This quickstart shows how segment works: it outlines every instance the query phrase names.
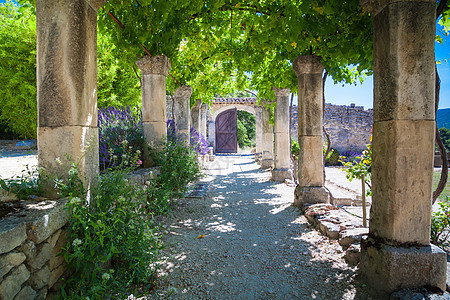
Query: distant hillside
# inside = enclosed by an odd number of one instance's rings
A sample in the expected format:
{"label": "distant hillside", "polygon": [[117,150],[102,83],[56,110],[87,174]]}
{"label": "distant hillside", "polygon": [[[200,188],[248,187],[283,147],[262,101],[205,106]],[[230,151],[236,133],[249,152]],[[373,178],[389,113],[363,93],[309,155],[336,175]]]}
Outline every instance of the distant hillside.
{"label": "distant hillside", "polygon": [[445,108],[447,109],[439,109],[437,113],[437,122],[438,128],[440,128],[444,127],[448,129],[450,129],[450,108]]}

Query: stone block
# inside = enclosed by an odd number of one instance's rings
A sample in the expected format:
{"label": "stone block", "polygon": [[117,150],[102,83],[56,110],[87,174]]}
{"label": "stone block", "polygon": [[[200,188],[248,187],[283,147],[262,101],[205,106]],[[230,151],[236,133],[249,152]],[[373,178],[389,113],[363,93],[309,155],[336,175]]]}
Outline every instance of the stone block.
{"label": "stone block", "polygon": [[[85,1],[72,2],[69,6],[57,0],[47,1],[40,2],[36,5],[37,51],[37,87],[38,123],[40,127],[53,128],[64,126],[97,127],[97,46],[97,12]],[[58,148],[67,146],[63,143],[57,143],[55,148],[47,148],[43,151],[53,152]]]}
{"label": "stone block", "polygon": [[332,222],[322,221],[320,222],[319,223],[319,230],[325,235],[331,239],[337,240],[339,238],[339,234],[341,229],[339,225]]}
{"label": "stone block", "polygon": [[450,295],[449,293],[434,287],[419,287],[415,288],[409,288],[400,290],[395,292],[390,295],[389,300],[450,300]]}
{"label": "stone block", "polygon": [[287,132],[275,132],[274,139],[275,143],[274,144],[275,148],[274,150],[275,164],[275,168],[278,169],[283,169],[290,168],[291,161],[290,152],[290,140],[289,133]]}
{"label": "stone block", "polygon": [[47,242],[53,247],[55,247],[56,244],[59,238],[62,231],[60,228],[59,230],[54,233],[48,240]]}
{"label": "stone block", "polygon": [[36,270],[41,269],[44,265],[44,264],[48,262],[53,255],[53,247],[48,243],[43,243],[37,246],[37,254],[35,258],[29,261],[28,260],[28,264],[32,269]]}
{"label": "stone block", "polygon": [[68,200],[69,199],[64,199],[56,201],[48,201],[39,203],[31,206],[36,213],[36,215],[28,225],[27,223],[27,232],[28,238],[36,244],[40,244],[51,236],[55,232],[62,227],[67,223],[69,219],[67,209],[65,209],[65,206]]}
{"label": "stone block", "polygon": [[373,18],[374,34],[374,71],[378,75],[374,77],[374,121],[401,120],[418,120],[423,119],[434,120],[435,114],[434,100],[435,86],[434,47],[436,3],[429,1],[396,1],[395,4],[391,2]]}
{"label": "stone block", "polygon": [[372,202],[370,221],[370,232],[376,237],[401,243],[413,243],[428,245],[430,240],[431,198],[432,194],[434,143],[434,134],[435,122],[423,120],[419,121],[401,120],[397,121],[375,122],[373,143]]}
{"label": "stone block", "polygon": [[305,186],[320,187],[324,185],[323,164],[323,142],[321,134],[320,136],[299,136],[299,142],[300,152],[298,164],[299,171],[298,172],[298,181],[301,186]]}
{"label": "stone block", "polygon": [[26,285],[21,290],[15,297],[14,300],[35,300],[35,299],[37,295],[36,291],[31,288],[30,286]]}
{"label": "stone block", "polygon": [[7,202],[11,201],[18,200],[18,198],[16,194],[8,192],[2,189],[0,189],[0,203],[3,202]]}
{"label": "stone block", "polygon": [[61,277],[64,273],[65,270],[64,265],[61,265],[55,269],[54,270],[50,272],[50,277],[48,285],[49,289],[53,287],[55,284]]}
{"label": "stone block", "polygon": [[27,240],[17,249],[22,252],[26,255],[27,260],[29,260],[33,259],[36,255],[36,248],[35,244],[31,240]]}
{"label": "stone block", "polygon": [[366,240],[362,240],[360,268],[361,273],[366,277],[368,283],[377,290],[387,295],[395,291],[405,288],[428,285],[438,287],[444,290],[446,289],[447,254],[439,248],[433,245],[418,247],[411,247],[407,248],[401,247],[395,247],[377,242],[376,240],[370,238]]}
{"label": "stone block", "polygon": [[26,257],[25,254],[18,252],[11,252],[0,256],[0,278],[7,274],[11,269],[21,264],[25,261]]}
{"label": "stone block", "polygon": [[348,229],[341,232],[339,236],[339,243],[342,247],[343,249],[347,249],[350,245],[360,243],[363,236],[367,236],[369,231],[369,228],[351,228],[353,229]]}
{"label": "stone block", "polygon": [[15,296],[21,291],[21,287],[24,282],[27,281],[31,274],[23,264],[11,272],[8,276],[6,276],[0,284],[0,300],[9,300],[14,299]]}
{"label": "stone block", "polygon": [[47,299],[47,295],[48,289],[45,287],[43,288],[37,292],[37,294],[35,300],[43,300]]}
{"label": "stone block", "polygon": [[264,169],[269,169],[274,167],[274,160],[272,159],[262,159],[261,162],[261,168]]}
{"label": "stone block", "polygon": [[167,135],[167,126],[165,121],[159,121],[157,122],[143,122],[143,126],[144,136],[145,139],[148,144],[153,145],[161,142]]}
{"label": "stone block", "polygon": [[[161,75],[165,77],[167,76],[171,68],[171,62],[165,55],[151,56],[146,55],[136,62],[136,64],[140,69],[143,75],[156,74]],[[165,98],[165,93],[164,95],[164,100]]]}
{"label": "stone block", "polygon": [[[45,168],[45,173],[53,176],[57,175],[61,178],[65,178],[68,176],[67,171],[69,166],[74,162],[78,163],[78,170],[82,177],[86,188],[90,190],[91,184],[95,184],[99,173],[98,131],[98,127],[76,126],[66,126],[62,127],[38,127],[38,165]],[[53,180],[47,180],[44,184],[44,188],[48,196],[56,198],[57,196],[54,186]],[[70,160],[66,159],[69,155]],[[58,157],[60,162],[57,161]]]}
{"label": "stone block", "polygon": [[326,203],[330,203],[330,196],[329,192],[326,188],[322,187],[303,187],[298,185],[295,190],[295,194],[294,205],[298,206],[302,208],[306,204]]}
{"label": "stone block", "polygon": [[286,180],[292,180],[292,170],[290,169],[273,169],[272,172],[272,179],[277,182],[283,182]]}
{"label": "stone block", "polygon": [[14,222],[9,222],[5,219],[0,220],[0,254],[8,252],[21,245],[25,241],[27,237],[26,232],[26,227],[25,223],[20,223],[18,224]]}
{"label": "stone block", "polygon": [[28,282],[33,289],[35,290],[39,290],[46,286],[49,282],[50,278],[50,270],[48,266],[44,266],[43,268],[31,274],[29,279]]}
{"label": "stone block", "polygon": [[361,255],[361,248],[360,244],[352,244],[347,248],[345,252],[344,259],[348,265],[353,266],[357,265],[360,261]]}

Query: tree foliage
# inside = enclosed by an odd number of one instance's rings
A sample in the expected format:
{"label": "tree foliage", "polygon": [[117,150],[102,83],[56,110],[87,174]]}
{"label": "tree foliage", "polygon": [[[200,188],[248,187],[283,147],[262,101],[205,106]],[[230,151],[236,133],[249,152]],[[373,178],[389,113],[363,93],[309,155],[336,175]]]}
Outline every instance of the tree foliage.
{"label": "tree foliage", "polygon": [[0,5],[0,85],[2,89],[0,112],[0,122],[4,123],[8,130],[21,137],[26,138],[36,138],[37,116],[36,91],[36,23],[32,7],[28,5],[20,7],[9,1]]}
{"label": "tree foliage", "polygon": [[256,143],[256,127],[255,125],[256,121],[254,115],[245,111],[237,110],[237,140],[240,148],[250,147],[254,147]]}

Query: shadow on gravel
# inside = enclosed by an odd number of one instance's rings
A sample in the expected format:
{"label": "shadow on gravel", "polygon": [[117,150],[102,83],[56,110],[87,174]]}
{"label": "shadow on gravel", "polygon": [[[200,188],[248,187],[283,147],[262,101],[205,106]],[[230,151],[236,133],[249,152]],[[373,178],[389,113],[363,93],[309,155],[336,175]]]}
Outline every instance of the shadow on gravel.
{"label": "shadow on gravel", "polygon": [[372,299],[355,277],[355,269],[347,266],[342,258],[342,251],[335,241],[331,241],[312,230],[298,209],[292,206],[294,189],[268,180],[268,175],[265,170],[257,169],[252,161],[243,163],[240,158],[233,166],[249,165],[247,170],[231,172],[224,175],[217,175],[211,184],[206,198],[194,201],[183,199],[174,213],[173,223],[168,227],[170,234],[164,238],[168,241],[167,261],[161,264],[161,268],[169,274],[158,292],[165,297],[188,299],[194,298],[209,299]]}

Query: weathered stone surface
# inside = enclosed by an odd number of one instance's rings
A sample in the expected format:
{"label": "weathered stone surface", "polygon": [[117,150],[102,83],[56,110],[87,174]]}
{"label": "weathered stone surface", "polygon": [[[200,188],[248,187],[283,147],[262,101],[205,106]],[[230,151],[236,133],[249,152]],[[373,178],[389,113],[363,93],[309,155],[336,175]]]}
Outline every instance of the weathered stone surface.
{"label": "weathered stone surface", "polygon": [[324,221],[323,221],[319,223],[319,229],[323,234],[327,236],[331,239],[335,239],[336,241],[339,237],[339,234],[341,229],[339,225],[332,222]]}
{"label": "weathered stone surface", "polygon": [[415,288],[404,289],[395,292],[390,295],[389,300],[450,300],[450,293],[443,291],[436,293],[434,291],[430,291],[423,287],[419,287]]}
{"label": "weathered stone surface", "polygon": [[37,292],[37,294],[35,300],[45,300],[47,296],[47,293],[48,291],[46,287],[43,288]]}
{"label": "weathered stone surface", "polygon": [[61,265],[65,263],[65,261],[64,256],[60,255],[52,257],[49,261],[49,267],[52,271]]}
{"label": "weathered stone surface", "polygon": [[9,222],[8,219],[0,220],[0,254],[8,252],[21,245],[25,241],[27,237],[26,232],[26,225],[23,223]]}
{"label": "weathered stone surface", "polygon": [[28,282],[33,289],[35,290],[39,290],[48,284],[50,279],[50,270],[48,266],[44,266],[43,268],[31,274],[29,279]]}
{"label": "weathered stone surface", "polygon": [[431,200],[432,190],[434,143],[434,134],[435,122],[424,120],[418,121],[400,120],[398,121],[375,122],[374,127],[373,152],[372,193],[371,223],[370,230],[371,234],[387,241],[393,241],[401,243],[416,243],[428,246],[430,239]]}
{"label": "weathered stone surface", "polygon": [[33,300],[35,299],[37,295],[36,291],[31,288],[30,286],[26,285],[26,286],[22,288],[22,290],[15,296],[14,300]]}
{"label": "weathered stone surface", "polygon": [[0,284],[0,300],[9,300],[14,298],[21,290],[21,286],[24,282],[28,280],[30,274],[26,267],[23,264],[11,272],[8,276],[6,276]]}
{"label": "weathered stone surface", "polygon": [[292,180],[292,170],[290,169],[273,169],[272,172],[272,179],[277,182],[283,182],[286,180]]}
{"label": "weathered stone surface", "polygon": [[325,203],[330,203],[330,197],[329,193],[327,189],[323,187],[303,187],[298,185],[295,190],[295,194],[294,205],[302,207],[306,204]]}
{"label": "weathered stone surface", "polygon": [[31,240],[27,240],[17,249],[22,252],[27,256],[25,257],[29,260],[30,260],[34,258],[36,254],[36,248],[35,244]]}
{"label": "weathered stone surface", "polygon": [[6,274],[13,268],[19,265],[24,262],[26,258],[25,254],[18,252],[11,252],[0,256],[0,278]]}
{"label": "weathered stone surface", "polygon": [[263,148],[263,108],[259,106],[255,108],[255,130],[256,150],[256,154],[262,154]]}
{"label": "weathered stone surface", "polygon": [[55,232],[62,227],[68,222],[68,213],[66,208],[65,210],[65,205],[69,199],[63,199],[56,201],[47,201],[34,204],[29,206],[35,211],[36,214],[32,221],[27,225],[27,232],[28,238],[38,245],[48,238]]}
{"label": "weathered stone surface", "polygon": [[351,244],[346,250],[345,252],[344,259],[348,265],[353,266],[357,265],[359,263],[361,255],[361,248],[360,244]]}
{"label": "weathered stone surface", "polygon": [[193,128],[199,133],[201,133],[200,124],[200,117],[201,119],[200,113],[200,109],[202,105],[202,100],[200,99],[196,99],[196,101],[194,105],[191,109],[191,123]]}
{"label": "weathered stone surface", "polygon": [[66,246],[67,242],[68,231],[64,230],[61,234],[57,242],[53,248],[53,254],[51,258],[50,257],[49,266],[50,270],[52,271],[59,266],[64,263],[65,263],[65,260],[63,255],[61,255],[62,249],[62,247]]}
{"label": "weathered stone surface", "polygon": [[269,169],[274,167],[274,160],[272,159],[262,159],[261,162],[261,168],[264,169]]}
{"label": "weathered stone surface", "polygon": [[317,56],[311,55],[306,55],[304,56],[299,56],[294,60],[293,64],[293,68],[297,76],[299,76],[303,74],[322,74],[324,69],[323,65],[321,62],[321,58]]}
{"label": "weathered stone surface", "polygon": [[[83,174],[82,178],[86,188],[90,190],[91,184],[95,184],[99,171],[98,136],[98,128],[95,126],[91,127],[87,126],[70,126],[44,127],[40,126],[38,129],[38,165],[45,168],[47,173],[63,178],[67,177],[67,168],[74,162],[78,162],[78,170],[80,174]],[[54,187],[54,181],[49,179],[45,181],[44,187],[47,196],[58,197]],[[70,161],[66,158],[69,154]],[[58,157],[62,164],[57,161]]]}
{"label": "weathered stone surface", "polygon": [[50,272],[50,277],[48,285],[49,288],[52,288],[55,284],[61,277],[64,273],[64,269],[65,270],[63,265],[61,265],[55,269],[54,270]]}
{"label": "weathered stone surface", "polygon": [[59,230],[54,233],[47,241],[53,248],[56,244],[59,238],[62,231],[60,228]]}
{"label": "weathered stone surface", "polygon": [[347,249],[350,245],[358,243],[360,243],[363,236],[367,236],[369,229],[367,228],[354,228],[352,229],[348,229],[341,232],[339,238],[339,244],[344,248],[342,249]]}
{"label": "weathered stone surface", "polygon": [[53,247],[48,243],[43,243],[37,246],[37,254],[35,258],[29,261],[28,260],[28,264],[32,269],[37,270],[42,268],[46,262],[48,262],[53,255]]}
{"label": "weathered stone surface", "polygon": [[180,86],[175,92],[173,97],[174,99],[174,108],[173,106],[174,114],[174,119],[181,138],[183,139],[186,144],[190,144],[190,129],[191,125],[190,108],[190,98],[192,94],[192,86]]}
{"label": "weathered stone surface", "polygon": [[6,191],[2,189],[0,189],[0,203],[2,202],[13,201],[18,199],[17,195]]}
{"label": "weathered stone surface", "polygon": [[309,187],[321,187],[324,185],[323,164],[323,143],[322,136],[299,136],[299,146],[301,150],[298,163],[298,181],[301,186]]}
{"label": "weathered stone surface", "polygon": [[433,245],[428,246],[404,248],[400,247],[394,247],[377,242],[370,238],[361,242],[362,247],[360,269],[362,273],[376,290],[388,294],[404,288],[422,286],[426,285],[435,286],[445,290],[446,286],[446,263],[447,257],[446,253],[439,248]]}
{"label": "weathered stone surface", "polygon": [[[171,68],[171,63],[169,59],[164,55],[155,56],[151,56],[145,55],[145,56],[136,62],[136,64],[140,69],[143,75],[155,74],[164,76],[165,77],[167,76]],[[165,95],[164,93],[164,97],[165,99]]]}
{"label": "weathered stone surface", "polygon": [[[97,46],[96,42],[97,26],[97,12],[91,8],[87,1],[77,1],[69,5],[65,2],[53,0],[38,0],[36,4],[37,52],[37,91],[38,113],[38,127],[51,128],[68,126],[97,127]],[[64,152],[56,154],[57,149],[66,150],[64,143],[58,143],[56,147],[42,148],[38,137],[38,150],[52,152],[62,159],[64,153],[72,154],[72,152]],[[73,161],[78,161],[79,156],[72,156]],[[76,22],[72,19],[76,16]]]}

